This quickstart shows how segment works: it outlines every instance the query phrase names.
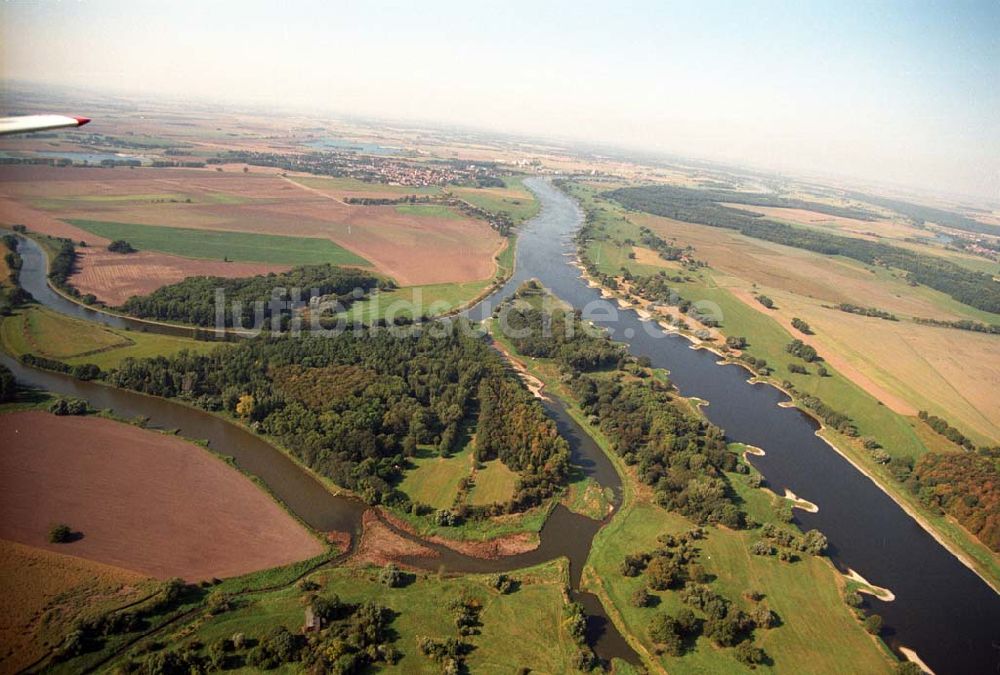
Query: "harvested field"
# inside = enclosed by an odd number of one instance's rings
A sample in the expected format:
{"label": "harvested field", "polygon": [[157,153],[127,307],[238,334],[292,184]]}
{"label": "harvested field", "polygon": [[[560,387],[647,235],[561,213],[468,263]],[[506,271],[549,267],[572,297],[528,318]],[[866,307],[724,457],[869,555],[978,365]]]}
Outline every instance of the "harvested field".
{"label": "harvested field", "polygon": [[[368,261],[402,285],[466,282],[490,278],[494,271],[494,256],[503,240],[484,222],[463,216],[444,218],[429,214],[398,212],[394,206],[361,206],[344,204],[342,191],[325,191],[266,173],[237,173],[180,169],[96,169],[0,166],[0,219],[23,223],[33,230],[99,245],[107,243],[104,239],[61,221],[71,219],[327,239]],[[406,195],[420,191],[406,187]],[[378,196],[370,192],[357,196]]]}
{"label": "harvested field", "polygon": [[873,273],[856,261],[820,255],[812,252],[753,239],[732,231],[641,214],[629,214],[636,224],[647,226],[664,238],[675,238],[679,244],[694,246],[696,258],[707,262],[712,268],[756,284],[774,289],[781,289],[831,304],[845,302],[877,307],[902,315],[952,319],[968,318],[983,320],[982,313],[953,301],[943,294],[924,288],[910,288],[901,277],[892,277],[883,270]]}
{"label": "harvested field", "polygon": [[[265,493],[223,461],[185,440],[98,417],[60,417],[38,411],[11,413],[0,418],[0,511],[5,515],[0,525],[0,537],[37,547],[90,559],[160,578],[180,577],[190,580],[227,577],[301,560],[322,553],[322,545]],[[47,532],[53,523],[65,522],[82,537],[65,545],[48,543]]]}
{"label": "harvested field", "polygon": [[77,271],[70,277],[70,283],[83,294],[92,293],[101,301],[111,306],[121,305],[131,296],[148,294],[163,286],[177,282],[192,276],[210,275],[231,278],[282,272],[290,269],[290,265],[238,262],[223,263],[209,260],[188,258],[151,251],[142,251],[126,255],[109,252],[106,248],[89,247],[78,249]]}
{"label": "harvested field", "polygon": [[156,583],[137,573],[84,559],[43,550],[0,539],[0,665],[0,673],[17,672],[42,657],[61,642],[77,620],[121,607],[144,597],[155,590]]}

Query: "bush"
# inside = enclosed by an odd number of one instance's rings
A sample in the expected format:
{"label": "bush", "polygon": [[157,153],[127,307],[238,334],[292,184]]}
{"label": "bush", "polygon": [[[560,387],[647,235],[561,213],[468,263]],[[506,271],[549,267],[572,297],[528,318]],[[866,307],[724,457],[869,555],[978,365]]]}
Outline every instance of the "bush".
{"label": "bush", "polygon": [[108,246],[107,249],[112,252],[124,254],[133,253],[137,251],[128,241],[120,239],[111,242]]}
{"label": "bush", "polygon": [[765,663],[766,655],[762,648],[757,647],[748,641],[746,641],[736,646],[735,655],[737,660],[752,669],[756,667],[756,665]]}
{"label": "bush", "polygon": [[652,596],[645,587],[643,587],[636,590],[632,595],[630,601],[634,607],[646,607],[650,606],[652,600]]}
{"label": "bush", "polygon": [[379,577],[380,583],[391,588],[395,588],[401,586],[404,580],[404,574],[392,563],[388,563],[381,572]]}
{"label": "bush", "polygon": [[68,399],[60,398],[52,402],[49,407],[49,411],[58,416],[73,415],[83,415],[87,413],[89,409],[87,402],[81,399],[73,398]]}
{"label": "bush", "polygon": [[877,635],[881,632],[883,623],[882,617],[877,614],[871,614],[865,618],[863,624],[866,631],[873,635]]}
{"label": "bush", "polygon": [[16,380],[12,372],[4,365],[0,364],[0,402],[5,402],[13,400],[16,396],[17,386]]}
{"label": "bush", "polygon": [[51,543],[68,543],[73,537],[73,533],[71,528],[65,524],[57,524],[52,526],[48,535],[48,541]]}

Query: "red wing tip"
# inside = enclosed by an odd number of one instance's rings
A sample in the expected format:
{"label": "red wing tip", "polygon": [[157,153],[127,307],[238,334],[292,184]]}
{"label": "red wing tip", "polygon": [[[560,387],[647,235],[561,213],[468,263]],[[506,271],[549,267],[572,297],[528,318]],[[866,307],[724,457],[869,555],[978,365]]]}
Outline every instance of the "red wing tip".
{"label": "red wing tip", "polygon": [[83,117],[74,117],[78,122],[78,126],[82,126],[87,124],[91,122],[91,118]]}

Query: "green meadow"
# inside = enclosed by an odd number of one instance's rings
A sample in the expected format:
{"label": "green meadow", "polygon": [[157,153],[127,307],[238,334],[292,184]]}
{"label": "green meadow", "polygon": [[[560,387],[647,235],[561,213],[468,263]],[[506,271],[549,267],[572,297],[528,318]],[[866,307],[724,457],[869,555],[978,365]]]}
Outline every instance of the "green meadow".
{"label": "green meadow", "polygon": [[140,250],[158,251],[183,257],[293,265],[322,264],[346,265],[370,267],[371,263],[327,239],[183,228],[88,220],[73,219],[68,222],[96,235],[112,240],[124,239]]}

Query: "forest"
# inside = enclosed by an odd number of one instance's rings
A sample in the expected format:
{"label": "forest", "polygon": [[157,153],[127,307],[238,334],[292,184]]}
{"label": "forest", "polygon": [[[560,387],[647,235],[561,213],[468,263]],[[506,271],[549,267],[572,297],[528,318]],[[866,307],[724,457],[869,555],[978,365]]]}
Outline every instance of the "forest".
{"label": "forest", "polygon": [[[774,221],[753,213],[721,205],[719,201],[739,202],[753,204],[770,200],[758,200],[743,193],[692,189],[669,186],[645,186],[616,189],[601,195],[615,200],[627,208],[687,222],[736,230],[747,236],[827,255],[841,255],[869,265],[879,265],[905,270],[909,281],[925,285],[948,295],[958,301],[981,310],[1000,313],[1000,285],[991,275],[966,269],[940,256],[926,255],[880,242],[875,242],[792,226]],[[804,202],[799,207],[828,213],[841,208]],[[830,215],[849,215],[843,212]],[[770,203],[761,205],[778,206]]]}
{"label": "forest", "polygon": [[[261,275],[244,278],[228,278],[209,276],[196,276],[162,287],[147,295],[130,297],[121,308],[134,317],[180,322],[203,327],[217,327],[217,312],[224,309],[224,326],[229,327],[259,328],[277,321],[281,331],[287,329],[293,315],[294,307],[303,307],[313,298],[320,297],[340,305],[341,311],[374,288],[392,288],[393,284],[364,271],[323,264],[296,267],[286,273]],[[216,295],[220,290],[224,301],[217,305]]]}
{"label": "forest", "polygon": [[914,492],[927,505],[947,513],[994,551],[1000,552],[1000,470],[997,465],[997,457],[975,452],[964,452],[944,454],[931,452],[924,455],[917,461],[910,476],[909,485]]}
{"label": "forest", "polygon": [[466,335],[455,323],[439,323],[398,331],[374,331],[360,335],[345,333],[332,337],[261,337],[223,346],[203,356],[181,351],[177,356],[126,360],[106,377],[111,385],[164,397],[179,398],[211,411],[224,411],[244,419],[255,431],[275,439],[311,469],[360,494],[367,502],[410,508],[408,497],[395,487],[419,445],[432,445],[445,456],[455,448],[461,424],[473,425],[481,458],[497,457],[522,477],[507,510],[533,505],[565,482],[570,449],[540,405],[505,366],[501,358],[482,341]]}

